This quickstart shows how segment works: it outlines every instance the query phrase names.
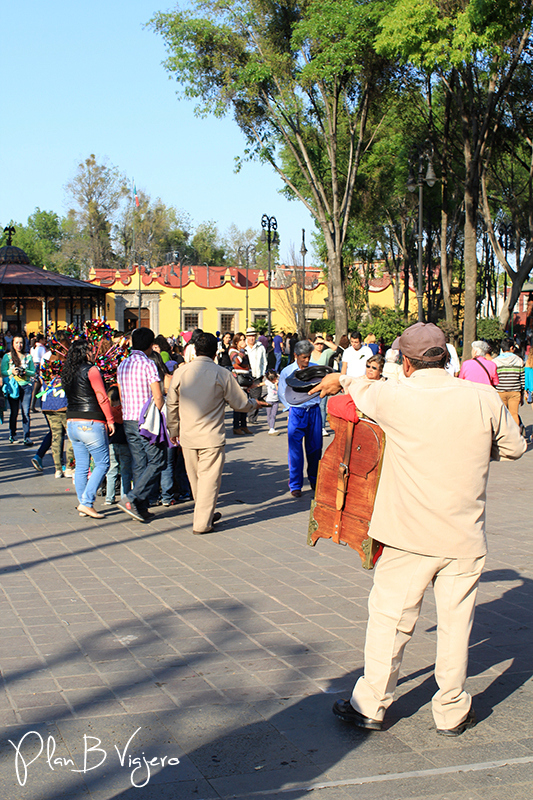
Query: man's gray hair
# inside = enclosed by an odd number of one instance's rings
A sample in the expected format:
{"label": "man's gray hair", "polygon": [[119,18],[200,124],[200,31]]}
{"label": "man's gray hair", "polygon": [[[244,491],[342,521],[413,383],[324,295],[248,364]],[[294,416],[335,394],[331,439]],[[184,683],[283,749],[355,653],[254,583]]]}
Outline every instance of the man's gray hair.
{"label": "man's gray hair", "polygon": [[306,339],[305,340],[301,340],[297,342],[294,348],[294,356],[305,355],[310,355],[313,351],[314,348],[312,343]]}
{"label": "man's gray hair", "polygon": [[490,352],[491,348],[487,342],[483,341],[474,341],[471,346],[472,348],[472,353],[473,357],[478,356],[486,356]]}

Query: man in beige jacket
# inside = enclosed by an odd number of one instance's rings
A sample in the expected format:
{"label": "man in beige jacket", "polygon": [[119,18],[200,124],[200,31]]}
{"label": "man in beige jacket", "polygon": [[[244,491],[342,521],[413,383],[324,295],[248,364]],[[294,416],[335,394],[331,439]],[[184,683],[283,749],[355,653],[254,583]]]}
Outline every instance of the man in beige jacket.
{"label": "man in beige jacket", "polygon": [[486,487],[490,460],[515,460],[525,452],[526,445],[515,422],[492,387],[455,379],[444,370],[448,358],[444,333],[433,324],[418,323],[405,330],[400,339],[404,374],[399,379],[380,382],[329,375],[316,388],[322,395],[335,394],[341,387],[352,396],[357,408],[380,425],[386,434],[383,467],[369,534],[385,546],[376,566],[373,587],[369,599],[369,617],[366,637],[364,674],[356,683],[350,700],[336,701],[332,711],[343,720],[366,730],[381,730],[386,709],[392,702],[405,646],[412,636],[426,588],[433,582],[437,614],[437,648],[435,674],[438,689],[431,702],[437,733],[455,737],[477,723],[470,696],[465,690],[469,640],[478,584],[486,555],[485,520]]}
{"label": "man in beige jacket", "polygon": [[221,516],[215,509],[220,487],[224,461],[225,439],[224,413],[226,401],[234,411],[247,412],[264,403],[249,398],[228,370],[214,363],[217,349],[217,338],[209,333],[202,333],[195,342],[196,358],[188,364],[184,364],[175,370],[167,395],[167,425],[171,441],[175,444],[179,441],[182,448],[186,469],[195,503],[193,523],[193,534],[210,533],[213,529],[213,525]]}

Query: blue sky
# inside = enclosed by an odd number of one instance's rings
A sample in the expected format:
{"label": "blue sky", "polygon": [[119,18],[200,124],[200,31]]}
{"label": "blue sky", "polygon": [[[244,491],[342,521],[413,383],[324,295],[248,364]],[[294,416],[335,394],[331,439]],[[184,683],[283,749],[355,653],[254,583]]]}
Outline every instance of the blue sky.
{"label": "blue sky", "polygon": [[268,165],[245,164],[240,173],[234,174],[234,158],[243,153],[244,139],[231,117],[200,119],[194,116],[194,104],[176,97],[177,86],[162,67],[165,51],[162,39],[144,25],[156,11],[174,8],[165,0],[77,0],[20,0],[2,5],[2,58],[5,70],[2,85],[3,122],[0,134],[0,224],[4,227],[12,219],[23,224],[36,207],[63,215],[68,209],[64,186],[74,175],[78,164],[92,153],[118,167],[141,189],[190,215],[194,224],[213,219],[223,234],[232,222],[242,229],[253,227],[259,229],[262,213],[276,216],[281,237],[280,258],[286,259],[292,246],[299,251],[302,227],[309,247],[314,223],[301,202],[288,202],[279,192],[282,184]]}

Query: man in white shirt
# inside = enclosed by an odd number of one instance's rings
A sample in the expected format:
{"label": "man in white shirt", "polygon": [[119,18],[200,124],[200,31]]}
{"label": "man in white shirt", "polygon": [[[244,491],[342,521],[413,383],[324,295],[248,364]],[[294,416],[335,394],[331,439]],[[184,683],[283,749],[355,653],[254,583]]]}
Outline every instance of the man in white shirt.
{"label": "man in white shirt", "polygon": [[351,377],[361,377],[365,376],[367,359],[371,357],[373,353],[370,347],[362,343],[362,337],[360,332],[352,332],[350,335],[350,347],[346,348],[343,355],[341,374]]}
{"label": "man in white shirt", "polygon": [[[257,331],[253,328],[246,329],[246,351],[250,364],[251,373],[255,383],[259,383],[262,379],[266,371],[267,365],[267,359],[265,347],[257,340]],[[249,391],[249,397],[253,399],[260,399],[262,390],[260,386],[253,385]],[[248,421],[255,423],[257,420],[259,409],[256,407],[248,416]]]}

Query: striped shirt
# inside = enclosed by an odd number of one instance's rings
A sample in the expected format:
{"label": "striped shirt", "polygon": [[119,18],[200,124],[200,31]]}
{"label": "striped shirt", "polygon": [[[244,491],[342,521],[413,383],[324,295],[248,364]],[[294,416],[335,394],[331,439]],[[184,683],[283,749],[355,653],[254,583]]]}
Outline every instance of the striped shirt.
{"label": "striped shirt", "polygon": [[520,392],[524,391],[525,381],[524,365],[522,359],[516,355],[510,352],[505,352],[493,359],[493,363],[496,365],[499,383],[495,388],[500,392]]}
{"label": "striped shirt", "polygon": [[145,355],[143,351],[132,350],[130,356],[121,362],[117,371],[117,378],[120,390],[123,420],[139,420],[141,411],[145,403],[152,397],[151,386],[154,382],[159,383],[159,375],[155,363]]}

